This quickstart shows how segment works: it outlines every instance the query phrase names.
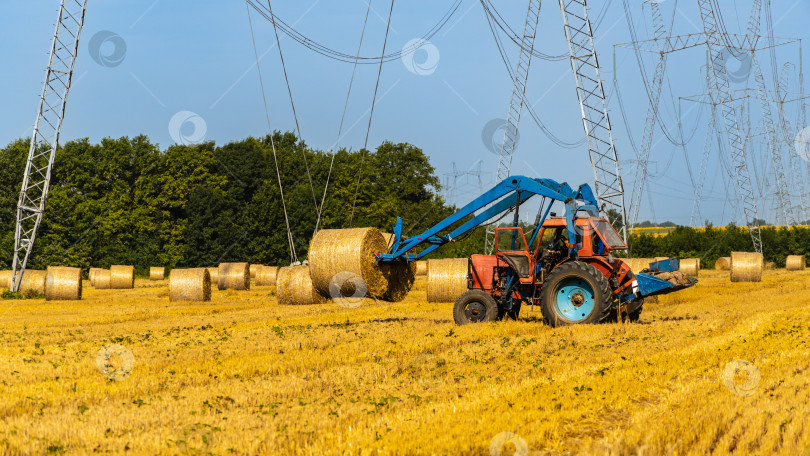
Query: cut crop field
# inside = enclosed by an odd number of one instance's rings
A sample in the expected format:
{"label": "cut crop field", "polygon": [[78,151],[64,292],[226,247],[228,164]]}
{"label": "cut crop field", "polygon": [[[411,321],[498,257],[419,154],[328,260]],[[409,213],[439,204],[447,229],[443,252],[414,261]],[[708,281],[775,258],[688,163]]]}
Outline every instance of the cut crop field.
{"label": "cut crop field", "polygon": [[[427,303],[424,276],[403,303],[366,302],[354,309],[333,303],[298,307],[277,305],[272,286],[244,292],[214,291],[211,303],[169,303],[167,283],[138,280],[134,290],[85,290],[83,302],[0,301],[0,447],[2,454],[298,454],[307,455],[672,454],[810,454],[810,390],[810,274],[767,270],[762,283],[730,283],[727,272],[702,271],[699,285],[646,304],[640,323],[591,325],[552,329],[524,307],[520,320],[461,327],[452,324],[452,303]],[[118,369],[118,380],[110,380],[98,367],[105,364]],[[504,433],[516,434],[497,454]],[[113,355],[98,363],[99,352]]]}

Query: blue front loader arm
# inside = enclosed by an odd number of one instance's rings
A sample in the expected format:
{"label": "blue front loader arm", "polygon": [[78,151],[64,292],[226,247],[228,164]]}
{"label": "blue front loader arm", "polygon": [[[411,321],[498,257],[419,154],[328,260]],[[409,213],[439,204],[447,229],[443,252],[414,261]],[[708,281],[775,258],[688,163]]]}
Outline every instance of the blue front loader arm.
{"label": "blue front loader arm", "polygon": [[[570,240],[573,245],[574,238],[573,220],[577,212],[584,211],[593,216],[599,216],[596,199],[589,185],[583,184],[576,191],[566,183],[561,183],[548,179],[535,179],[522,176],[510,176],[456,212],[419,235],[402,240],[403,221],[398,217],[394,230],[394,242],[388,253],[377,254],[377,261],[385,262],[415,261],[497,216],[508,211],[513,207],[521,205],[536,194],[554,200],[566,203],[566,215],[568,219]],[[406,253],[423,244],[431,244],[417,254]],[[448,233],[444,232],[471,215],[473,217]],[[475,215],[481,209],[485,210]]]}

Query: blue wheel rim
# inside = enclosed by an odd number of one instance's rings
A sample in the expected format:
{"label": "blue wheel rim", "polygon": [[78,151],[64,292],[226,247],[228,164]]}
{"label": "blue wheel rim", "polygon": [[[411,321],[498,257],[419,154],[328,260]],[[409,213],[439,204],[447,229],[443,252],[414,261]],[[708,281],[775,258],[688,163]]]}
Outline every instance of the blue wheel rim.
{"label": "blue wheel rim", "polygon": [[556,287],[554,291],[554,310],[559,318],[572,322],[578,322],[584,320],[593,312],[595,305],[595,294],[592,286],[585,280],[579,277],[570,277],[562,280]]}

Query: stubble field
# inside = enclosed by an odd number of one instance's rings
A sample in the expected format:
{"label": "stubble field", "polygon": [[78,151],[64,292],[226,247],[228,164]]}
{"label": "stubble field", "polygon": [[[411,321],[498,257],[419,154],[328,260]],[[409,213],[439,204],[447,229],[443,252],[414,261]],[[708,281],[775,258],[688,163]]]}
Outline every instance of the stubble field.
{"label": "stubble field", "polygon": [[[215,291],[211,304],[169,303],[166,282],[136,281],[136,290],[93,290],[87,286],[82,302],[0,301],[0,451],[4,454],[118,454],[487,455],[507,437],[502,454],[810,454],[808,379],[810,375],[810,273],[767,272],[761,284],[731,284],[727,273],[702,271],[699,285],[646,305],[640,323],[550,328],[525,307],[519,321],[463,327],[453,325],[450,303],[426,303],[424,277],[404,302],[395,304],[367,301],[355,310],[332,303],[300,307],[278,307],[272,286],[244,292]],[[110,366],[120,367],[119,380],[108,379],[96,365],[100,349],[115,343],[132,354],[132,366],[121,365],[120,348],[108,348]]]}

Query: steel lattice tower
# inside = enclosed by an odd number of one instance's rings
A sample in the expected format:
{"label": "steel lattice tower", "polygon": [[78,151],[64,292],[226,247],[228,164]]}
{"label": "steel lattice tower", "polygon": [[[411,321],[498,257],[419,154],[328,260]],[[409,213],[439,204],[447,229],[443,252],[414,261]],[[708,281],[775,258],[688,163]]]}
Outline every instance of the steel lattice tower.
{"label": "steel lattice tower", "polygon": [[761,229],[755,222],[757,216],[757,207],[746,156],[746,151],[741,132],[735,111],[723,52],[725,48],[725,42],[719,28],[711,0],[698,0],[698,3],[710,54],[709,65],[711,84],[711,93],[722,119],[725,132],[730,148],[732,163],[736,184],[737,198],[742,204],[749,232],[756,252],[762,253]]}
{"label": "steel lattice tower", "polygon": [[87,0],[61,0],[58,19],[51,47],[50,57],[36,121],[33,131],[18,203],[13,264],[13,277],[10,285],[11,291],[18,291],[28,261],[33,248],[47,200],[55,154],[59,146],[59,138],[79,45],[80,36],[84,24]]}
{"label": "steel lattice tower", "polygon": [[[541,0],[530,0],[522,37],[520,55],[515,69],[513,91],[511,96],[508,114],[504,130],[504,138],[499,153],[498,167],[496,173],[496,180],[501,181],[510,175],[512,159],[514,154],[518,135],[518,128],[525,99],[525,92],[534,49],[534,45],[539,18],[541,4]],[[494,248],[494,228],[489,225],[485,239],[485,252],[491,253]]]}
{"label": "steel lattice tower", "polygon": [[[593,30],[588,14],[587,0],[558,0],[562,15],[565,35],[568,44],[571,64],[574,75],[589,152],[595,180],[595,192],[604,210],[614,209],[622,216],[622,235],[626,240],[626,214],[624,204],[624,191],[619,169],[618,159],[614,144],[603,84],[600,74],[599,63],[594,43]],[[540,0],[530,0],[521,47],[521,53],[514,76],[514,85],[503,142],[499,155],[499,163],[496,176],[499,181],[510,175],[520,116],[524,103],[526,86],[539,16]],[[492,227],[487,230],[485,252],[491,252],[494,246]]]}
{"label": "steel lattice tower", "polygon": [[564,28],[568,44],[572,67],[576,81],[577,89],[595,182],[595,193],[604,211],[612,209],[618,211],[622,218],[622,236],[627,239],[626,222],[627,218],[624,203],[624,190],[608,112],[605,94],[599,66],[598,57],[595,49],[593,31],[588,15],[586,0],[559,0],[560,8],[563,16]]}

